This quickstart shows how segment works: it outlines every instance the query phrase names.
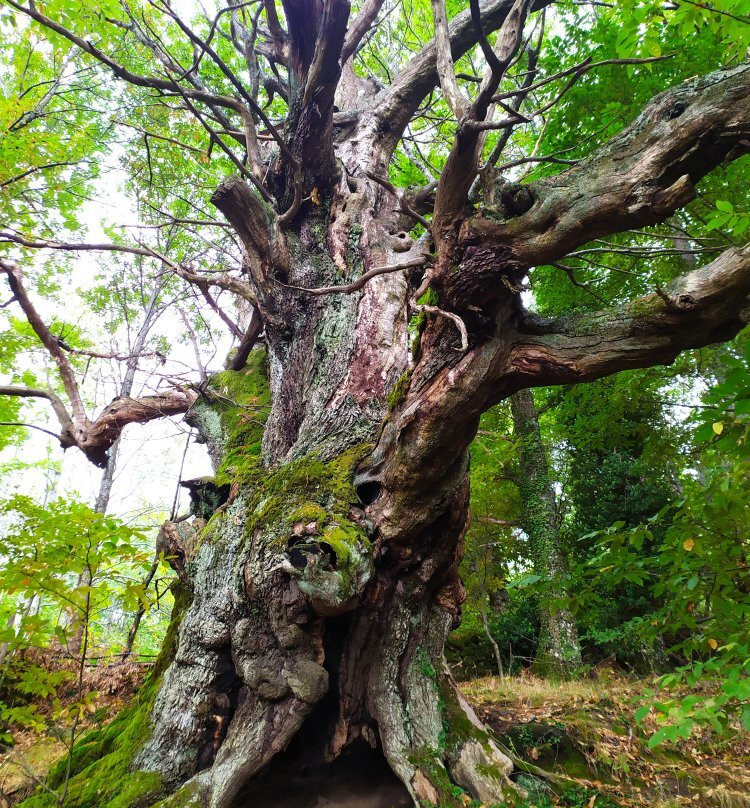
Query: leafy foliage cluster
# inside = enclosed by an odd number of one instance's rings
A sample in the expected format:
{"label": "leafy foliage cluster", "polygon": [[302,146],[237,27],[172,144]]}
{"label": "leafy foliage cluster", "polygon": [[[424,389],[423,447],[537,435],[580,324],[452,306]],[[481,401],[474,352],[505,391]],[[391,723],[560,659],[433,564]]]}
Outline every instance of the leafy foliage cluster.
{"label": "leafy foliage cluster", "polygon": [[[2,576],[0,586],[0,618],[3,665],[0,671],[0,723],[3,743],[12,743],[11,726],[20,726],[43,730],[50,720],[56,733],[96,709],[97,693],[85,692],[73,705],[61,703],[57,691],[64,682],[75,682],[78,668],[94,655],[90,648],[117,650],[112,646],[118,620],[150,601],[151,595],[142,584],[143,572],[152,556],[146,535],[117,519],[96,512],[78,501],[57,500],[43,507],[29,497],[17,496],[0,503]],[[71,665],[49,667],[49,652]],[[53,701],[52,713],[40,713],[40,704],[49,699]]]}

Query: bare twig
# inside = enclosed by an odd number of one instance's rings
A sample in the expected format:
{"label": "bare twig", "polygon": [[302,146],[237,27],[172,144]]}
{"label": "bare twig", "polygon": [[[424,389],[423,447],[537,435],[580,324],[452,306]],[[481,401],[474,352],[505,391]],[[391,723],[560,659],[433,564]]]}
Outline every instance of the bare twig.
{"label": "bare twig", "polygon": [[359,278],[350,284],[338,286],[333,286],[314,288],[309,288],[290,285],[276,281],[284,287],[312,295],[319,296],[337,293],[342,293],[346,294],[354,292],[362,288],[368,281],[377,276],[422,266],[427,263],[427,258],[423,257],[399,264],[379,267],[374,268],[365,273]]}
{"label": "bare twig", "polygon": [[413,310],[420,312],[424,312],[443,317],[452,321],[456,326],[459,332],[461,341],[461,352],[465,352],[468,348],[468,332],[465,324],[461,318],[455,313],[449,312],[432,305],[412,303],[411,306]]}
{"label": "bare twig", "polygon": [[37,430],[50,436],[53,437],[62,443],[64,438],[59,434],[45,428],[32,424],[21,422],[17,422],[1,421],[0,426],[11,427],[20,427]]}

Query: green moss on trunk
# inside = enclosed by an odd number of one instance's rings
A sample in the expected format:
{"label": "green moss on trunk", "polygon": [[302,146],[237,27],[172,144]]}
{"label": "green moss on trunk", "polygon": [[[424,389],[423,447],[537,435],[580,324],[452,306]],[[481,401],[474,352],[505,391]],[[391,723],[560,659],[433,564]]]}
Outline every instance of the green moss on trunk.
{"label": "green moss on trunk", "polygon": [[195,408],[200,411],[201,431],[212,426],[216,434],[206,438],[220,444],[222,448],[222,460],[216,474],[217,484],[232,482],[243,477],[248,469],[256,470],[260,463],[264,427],[270,411],[271,397],[268,382],[267,355],[265,350],[255,350],[250,353],[246,367],[239,371],[226,370],[211,377],[206,399],[196,402]]}
{"label": "green moss on trunk", "polygon": [[407,370],[397,380],[387,399],[389,407],[392,410],[405,399],[409,389],[412,374],[412,370]]}

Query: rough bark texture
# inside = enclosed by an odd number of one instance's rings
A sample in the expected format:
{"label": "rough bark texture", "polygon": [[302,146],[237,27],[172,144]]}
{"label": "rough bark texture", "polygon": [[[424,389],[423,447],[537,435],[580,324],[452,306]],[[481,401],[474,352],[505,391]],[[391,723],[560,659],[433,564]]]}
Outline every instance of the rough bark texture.
{"label": "rough bark texture", "polygon": [[[271,303],[286,312],[284,318],[266,317],[268,352],[252,351],[248,368],[219,375],[188,415],[206,441],[217,468],[216,486],[229,486],[228,498],[197,535],[183,523],[164,526],[161,537],[193,599],[181,623],[177,656],[167,671],[154,707],[152,734],[135,759],[138,769],[157,772],[169,789],[189,781],[174,797],[217,808],[231,805],[239,789],[288,744],[315,710],[310,755],[333,759],[357,742],[380,748],[417,805],[458,805],[455,784],[484,801],[501,800],[511,766],[458,695],[441,655],[446,633],[457,618],[463,594],[457,572],[468,509],[468,435],[442,482],[423,491],[419,520],[403,521],[403,536],[388,541],[369,516],[368,508],[379,493],[378,484],[355,487],[355,468],[373,447],[389,408],[388,395],[408,371],[406,278],[395,274],[376,278],[358,294],[313,299],[290,290],[283,301],[259,299],[261,311]],[[353,190],[343,182],[327,209],[314,210],[285,235],[289,286],[315,287],[349,278],[377,264],[408,260],[410,250],[378,184],[363,183]],[[223,192],[220,204],[241,197]]]}
{"label": "rough bark texture", "polygon": [[519,485],[523,509],[522,526],[528,537],[531,557],[536,573],[549,581],[548,603],[542,606],[540,613],[541,630],[534,664],[537,669],[559,675],[569,675],[581,662],[581,651],[575,619],[569,609],[555,602],[569,595],[564,588],[565,562],[560,545],[557,509],[545,450],[541,438],[538,416],[531,390],[525,389],[514,394],[510,399],[514,425],[514,434],[520,443],[519,466]]}

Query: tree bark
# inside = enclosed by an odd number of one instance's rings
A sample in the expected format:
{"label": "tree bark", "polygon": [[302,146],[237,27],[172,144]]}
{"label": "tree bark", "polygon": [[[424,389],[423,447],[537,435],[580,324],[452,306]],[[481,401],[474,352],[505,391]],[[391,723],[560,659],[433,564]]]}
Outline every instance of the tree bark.
{"label": "tree bark", "polygon": [[520,443],[519,460],[520,471],[518,480],[523,510],[522,524],[528,538],[531,557],[535,572],[549,583],[550,587],[540,608],[541,629],[534,666],[538,670],[565,676],[573,672],[581,663],[580,645],[575,619],[569,608],[559,604],[568,594],[564,582],[566,563],[561,550],[555,496],[550,477],[549,467],[540,431],[538,416],[531,390],[526,389],[517,392],[510,398],[515,434]]}

